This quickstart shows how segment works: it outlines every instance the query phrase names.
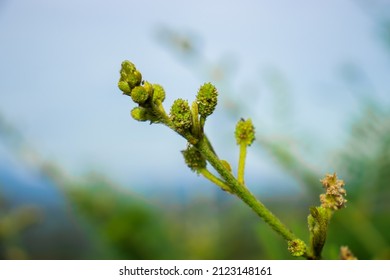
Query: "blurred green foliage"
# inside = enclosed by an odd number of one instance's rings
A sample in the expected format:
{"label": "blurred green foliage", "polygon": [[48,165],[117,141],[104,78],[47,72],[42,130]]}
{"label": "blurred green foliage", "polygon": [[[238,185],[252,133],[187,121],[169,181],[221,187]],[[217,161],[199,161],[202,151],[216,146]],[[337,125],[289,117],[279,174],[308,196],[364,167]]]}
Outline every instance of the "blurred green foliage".
{"label": "blurred green foliage", "polygon": [[[66,186],[66,194],[72,204],[80,222],[91,235],[97,237],[96,244],[102,247],[100,257],[107,258],[108,251],[110,258],[131,259],[238,259],[258,258],[261,251],[260,240],[257,236],[257,219],[255,215],[231,201],[218,201],[208,198],[198,198],[187,204],[168,204],[154,205],[139,198],[129,191],[114,185],[106,179],[96,175],[88,176],[87,184],[82,185]],[[237,242],[237,240],[245,240],[245,242]]]}
{"label": "blurred green foliage", "polygon": [[30,258],[21,240],[22,238],[21,233],[25,231],[30,227],[38,224],[41,217],[39,209],[35,206],[27,205],[8,211],[5,198],[1,196],[0,192],[0,259],[25,259]]}

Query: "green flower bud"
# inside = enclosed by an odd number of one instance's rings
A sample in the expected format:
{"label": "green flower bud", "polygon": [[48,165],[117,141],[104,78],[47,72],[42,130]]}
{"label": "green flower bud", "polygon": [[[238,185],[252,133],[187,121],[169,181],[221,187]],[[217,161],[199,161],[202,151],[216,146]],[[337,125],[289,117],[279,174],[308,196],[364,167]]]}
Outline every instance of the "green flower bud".
{"label": "green flower bud", "polygon": [[141,83],[142,79],[142,75],[139,71],[135,71],[129,78],[128,82],[130,87],[132,87],[139,86]]}
{"label": "green flower bud", "polygon": [[218,93],[216,87],[210,83],[205,83],[205,84],[201,86],[196,97],[196,100],[198,104],[198,108],[200,116],[204,118],[205,118],[213,113],[217,104],[217,99]]}
{"label": "green flower bud", "polygon": [[132,118],[138,121],[150,121],[151,124],[159,122],[159,117],[155,115],[152,109],[139,106],[134,108],[133,108],[131,112],[131,116],[134,117]]}
{"label": "green flower bud", "polygon": [[196,147],[191,146],[187,148],[188,149],[182,151],[183,157],[184,155],[185,162],[190,169],[195,172],[199,173],[201,169],[207,168],[206,167],[207,163],[205,159],[201,153],[195,148]]}
{"label": "green flower bud", "polygon": [[138,121],[146,121],[150,120],[150,116],[148,110],[148,109],[141,107],[136,107],[132,109],[131,114],[132,118]]}
{"label": "green flower bud", "polygon": [[153,86],[149,82],[145,81],[143,86],[148,95],[151,99],[153,98],[154,90]]}
{"label": "green flower bud", "polygon": [[121,75],[122,73],[125,74],[131,73],[135,71],[136,71],[136,69],[135,65],[131,62],[127,60],[126,60],[122,62],[121,67]]}
{"label": "green flower bud", "polygon": [[128,82],[121,80],[118,82],[118,86],[119,88],[124,94],[129,95],[130,95],[131,91],[131,89],[128,83]]}
{"label": "green flower bud", "polygon": [[292,256],[297,257],[304,255],[306,251],[306,247],[305,243],[301,240],[299,239],[293,239],[295,240],[288,241],[288,249]]}
{"label": "green flower bud", "polygon": [[160,102],[162,103],[165,99],[165,91],[161,85],[158,84],[154,84],[152,85],[154,90],[153,98],[153,102]]}
{"label": "green flower bud", "polygon": [[120,78],[118,83],[118,87],[125,93],[130,93],[133,88],[140,85],[142,80],[142,76],[140,72],[136,69],[135,65],[129,61],[128,62],[127,60],[122,62],[122,66],[120,72]]}
{"label": "green flower bud", "polygon": [[125,78],[120,80],[126,81],[131,89],[135,87],[140,85],[142,80],[142,76],[140,72],[136,70],[135,72],[128,74],[130,75],[124,76]]}
{"label": "green flower bud", "polygon": [[175,100],[171,108],[170,113],[170,119],[177,130],[177,131],[181,133],[191,128],[192,122],[191,110],[187,101],[182,99],[179,99]]}
{"label": "green flower bud", "polygon": [[238,145],[245,144],[246,146],[250,146],[253,142],[255,139],[255,130],[253,125],[251,119],[246,120],[242,119],[237,123],[235,133],[236,141]]}
{"label": "green flower bud", "polygon": [[137,86],[136,88],[135,86],[131,92],[131,97],[135,103],[137,103],[141,105],[145,103],[148,100],[149,96],[147,92],[143,86]]}

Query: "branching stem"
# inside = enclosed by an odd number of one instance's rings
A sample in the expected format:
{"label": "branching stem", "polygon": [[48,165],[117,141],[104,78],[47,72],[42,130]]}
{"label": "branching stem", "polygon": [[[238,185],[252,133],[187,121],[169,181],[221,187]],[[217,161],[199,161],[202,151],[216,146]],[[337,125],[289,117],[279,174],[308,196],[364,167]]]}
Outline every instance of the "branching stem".
{"label": "branching stem", "polygon": [[260,217],[274,229],[278,233],[285,239],[288,241],[296,239],[296,236],[269,210],[259,201],[255,197],[243,184],[239,183],[237,179],[231,174],[221,162],[219,158],[210,150],[209,146],[205,140],[201,139],[195,146],[203,155],[206,159],[220,175],[224,179],[226,183],[232,191],[235,194],[245,203]]}
{"label": "branching stem", "polygon": [[201,174],[207,179],[218,186],[225,191],[232,193],[232,192],[229,186],[222,181],[222,180],[218,178],[206,169],[201,169],[200,171],[200,175]]}

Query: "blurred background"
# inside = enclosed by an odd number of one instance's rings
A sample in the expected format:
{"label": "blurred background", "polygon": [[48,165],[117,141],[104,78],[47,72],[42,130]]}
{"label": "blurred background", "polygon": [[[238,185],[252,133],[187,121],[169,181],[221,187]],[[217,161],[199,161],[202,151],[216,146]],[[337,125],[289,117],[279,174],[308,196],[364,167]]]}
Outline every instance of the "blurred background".
{"label": "blurred background", "polygon": [[238,118],[252,118],[256,128],[256,141],[248,151],[246,181],[251,190],[301,238],[308,240],[307,219],[310,206],[319,205],[320,179],[327,173],[336,172],[346,183],[348,206],[332,218],[324,258],[338,258],[339,247],[347,244],[359,259],[390,259],[390,2],[381,0],[309,1],[229,1],[126,1],[122,0],[98,1],[0,0],[0,259],[291,259],[284,240],[267,227],[247,206],[189,170],[179,152],[187,147],[185,141],[165,127],[136,122],[129,116],[134,104],[117,89],[121,61],[130,59],[149,82],[162,84],[167,92],[166,110],[178,96],[192,102],[200,85],[207,81],[215,83],[220,93],[218,108],[206,123],[206,131],[219,155],[230,162],[235,171],[238,152],[233,133]]}

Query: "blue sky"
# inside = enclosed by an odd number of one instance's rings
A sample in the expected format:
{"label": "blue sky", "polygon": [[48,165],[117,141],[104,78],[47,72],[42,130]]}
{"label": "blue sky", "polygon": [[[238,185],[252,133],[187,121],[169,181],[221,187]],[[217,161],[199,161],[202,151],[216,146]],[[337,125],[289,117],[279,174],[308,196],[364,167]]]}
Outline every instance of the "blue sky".
{"label": "blue sky", "polygon": [[[0,5],[0,111],[6,119],[17,127],[44,159],[55,161],[73,175],[77,175],[88,169],[96,169],[123,183],[151,184],[156,181],[168,184],[176,184],[179,176],[195,177],[184,166],[179,150],[185,148],[185,142],[166,128],[138,123],[131,119],[129,113],[133,106],[128,98],[122,96],[116,86],[121,60],[128,59],[134,62],[147,80],[162,84],[169,95],[166,107],[177,97],[192,100],[204,77],[197,75],[170,52],[155,36],[159,28],[169,28],[183,35],[192,34],[198,38],[201,50],[209,61],[216,62],[227,56],[237,62],[232,83],[235,92],[240,92],[241,85],[249,81],[256,84],[260,98],[249,107],[253,109],[246,117],[260,118],[274,134],[267,109],[272,100],[262,78],[268,69],[278,69],[288,80],[294,105],[294,118],[290,124],[295,134],[306,131],[331,146],[344,137],[343,131],[357,109],[356,100],[339,79],[340,68],[347,63],[357,64],[378,87],[377,98],[388,102],[389,58],[378,38],[377,27],[370,16],[353,1],[221,1],[172,1],[95,1],[3,0]],[[237,155],[233,137],[228,137],[234,126],[217,115],[207,128],[216,142],[222,145],[220,153],[233,162]],[[266,176],[281,176],[267,161],[250,156],[248,166],[254,174],[259,172]],[[223,114],[221,107],[215,114]]]}

